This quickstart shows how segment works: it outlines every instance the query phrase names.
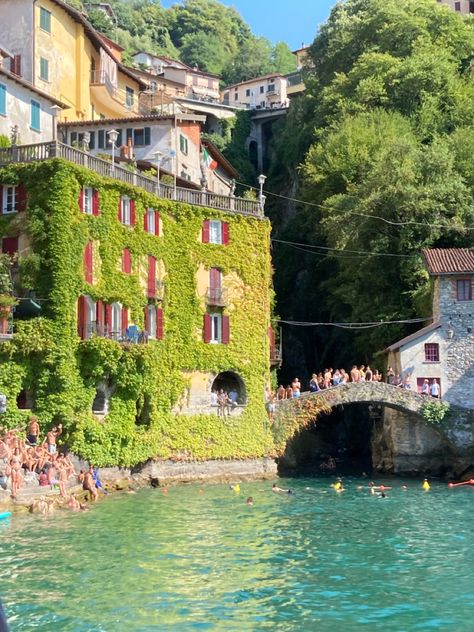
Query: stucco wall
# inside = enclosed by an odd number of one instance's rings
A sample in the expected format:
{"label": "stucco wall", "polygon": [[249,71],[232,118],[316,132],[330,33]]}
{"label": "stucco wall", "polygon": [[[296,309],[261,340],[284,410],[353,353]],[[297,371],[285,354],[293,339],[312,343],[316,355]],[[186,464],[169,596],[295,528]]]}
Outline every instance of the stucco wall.
{"label": "stucco wall", "polygon": [[[405,378],[408,373],[411,377],[412,390],[416,390],[417,386],[417,380],[421,378],[437,378],[441,384],[443,399],[447,388],[447,383],[446,366],[444,362],[446,356],[445,351],[445,335],[441,328],[424,335],[402,347],[400,351],[400,361],[402,378]],[[434,343],[439,345],[440,362],[425,362],[425,349],[424,345],[428,343]]]}
{"label": "stucco wall", "polygon": [[33,37],[33,17],[32,0],[1,0],[0,5],[1,43],[13,55],[21,55],[22,76],[33,83],[32,52],[31,44]]}
{"label": "stucco wall", "polygon": [[[0,134],[9,137],[13,126],[17,125],[19,130],[19,140],[20,144],[38,143],[52,140],[53,128],[53,120],[51,108],[52,103],[40,96],[35,92],[9,78],[4,75],[0,74],[0,84],[6,85],[7,91],[7,116],[0,115]],[[40,123],[41,131],[34,130],[30,127],[31,115],[31,98],[40,103],[41,107]]]}

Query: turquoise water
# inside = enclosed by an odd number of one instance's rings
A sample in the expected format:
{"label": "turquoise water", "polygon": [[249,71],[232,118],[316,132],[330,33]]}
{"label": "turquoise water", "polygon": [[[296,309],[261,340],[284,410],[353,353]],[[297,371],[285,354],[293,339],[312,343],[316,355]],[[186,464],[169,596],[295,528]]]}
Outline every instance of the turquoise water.
{"label": "turquoise water", "polygon": [[[109,497],[85,514],[62,512],[51,517],[25,516],[0,525],[0,593],[10,620],[11,631],[77,632],[220,631],[249,630],[347,632],[354,630],[414,631],[449,630],[460,632],[474,630],[474,552],[473,541],[474,489],[448,489],[445,484],[433,485],[431,492],[423,493],[418,482],[409,482],[409,491],[402,491],[398,480],[386,499],[370,496],[367,491],[357,491],[355,487],[368,481],[346,479],[347,492],[339,495],[329,488],[330,479],[279,480],[295,489],[295,496],[273,494],[269,482],[242,484],[240,495],[223,486],[187,486],[170,488],[167,496],[160,490],[145,489],[137,494]],[[255,506],[245,506],[245,497],[253,495]]]}

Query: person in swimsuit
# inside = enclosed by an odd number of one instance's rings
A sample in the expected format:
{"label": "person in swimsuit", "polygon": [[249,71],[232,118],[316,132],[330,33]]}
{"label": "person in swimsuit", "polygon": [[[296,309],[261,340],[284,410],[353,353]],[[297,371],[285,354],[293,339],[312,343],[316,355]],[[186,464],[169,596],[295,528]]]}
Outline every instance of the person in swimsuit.
{"label": "person in swimsuit", "polygon": [[91,468],[82,474],[82,478],[83,490],[89,492],[91,500],[96,501],[98,497],[98,492],[94,482],[93,473],[91,472]]}
{"label": "person in swimsuit", "polygon": [[27,441],[30,445],[35,446],[37,442],[40,432],[40,428],[37,417],[32,415],[30,418],[30,420],[27,431]]}
{"label": "person in swimsuit", "polygon": [[11,494],[12,498],[16,499],[19,490],[20,490],[23,479],[21,473],[21,463],[22,459],[21,454],[19,448],[15,448],[13,455],[10,460],[11,474]]}

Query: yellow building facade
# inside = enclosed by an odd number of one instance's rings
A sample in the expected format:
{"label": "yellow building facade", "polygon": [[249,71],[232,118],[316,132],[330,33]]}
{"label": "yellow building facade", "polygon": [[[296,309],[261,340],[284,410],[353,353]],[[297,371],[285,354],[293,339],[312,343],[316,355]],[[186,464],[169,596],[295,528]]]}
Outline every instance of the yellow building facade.
{"label": "yellow building facade", "polygon": [[146,86],[124,66],[98,32],[92,27],[83,14],[60,0],[3,0],[0,4],[0,20],[2,24],[2,43],[12,54],[16,60],[15,71],[40,89],[67,104],[70,108],[58,114],[61,120],[74,120],[123,117],[138,114],[139,94]]}

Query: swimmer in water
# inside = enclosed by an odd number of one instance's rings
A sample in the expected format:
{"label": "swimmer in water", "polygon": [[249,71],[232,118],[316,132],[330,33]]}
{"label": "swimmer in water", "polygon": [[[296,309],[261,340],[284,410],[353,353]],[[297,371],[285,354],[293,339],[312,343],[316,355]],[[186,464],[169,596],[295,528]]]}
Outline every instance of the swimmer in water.
{"label": "swimmer in water", "polygon": [[343,486],[342,479],[340,478],[338,478],[336,482],[332,484],[333,489],[338,493],[345,491],[345,489]]}
{"label": "swimmer in water", "polygon": [[278,486],[274,483],[272,486],[272,492],[279,493],[292,493],[290,489],[285,489]]}
{"label": "swimmer in water", "polygon": [[422,489],[425,491],[429,491],[430,489],[430,485],[428,481],[429,480],[425,478],[422,485]]}

